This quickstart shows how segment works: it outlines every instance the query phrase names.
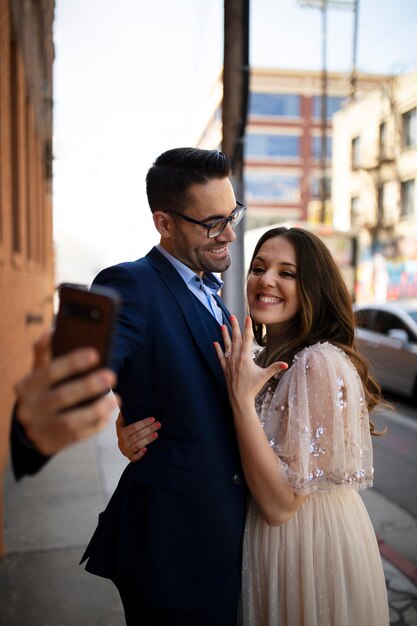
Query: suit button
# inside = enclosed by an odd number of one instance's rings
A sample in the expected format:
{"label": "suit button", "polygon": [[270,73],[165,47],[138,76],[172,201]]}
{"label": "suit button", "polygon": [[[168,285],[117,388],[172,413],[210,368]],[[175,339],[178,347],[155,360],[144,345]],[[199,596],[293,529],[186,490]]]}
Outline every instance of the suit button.
{"label": "suit button", "polygon": [[240,475],[236,473],[232,477],[232,481],[234,485],[238,485],[242,482],[241,479]]}

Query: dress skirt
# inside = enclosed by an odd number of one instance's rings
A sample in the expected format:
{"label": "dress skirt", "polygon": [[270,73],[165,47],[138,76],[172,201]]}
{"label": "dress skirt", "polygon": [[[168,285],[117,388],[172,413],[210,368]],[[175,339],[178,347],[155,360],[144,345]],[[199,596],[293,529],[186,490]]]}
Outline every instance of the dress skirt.
{"label": "dress skirt", "polygon": [[290,520],[286,524],[276,527],[268,526],[254,501],[249,504],[245,535],[243,560],[242,621],[243,626],[389,626],[387,592],[381,560],[374,530],[363,502],[356,488],[346,488],[311,494]]}

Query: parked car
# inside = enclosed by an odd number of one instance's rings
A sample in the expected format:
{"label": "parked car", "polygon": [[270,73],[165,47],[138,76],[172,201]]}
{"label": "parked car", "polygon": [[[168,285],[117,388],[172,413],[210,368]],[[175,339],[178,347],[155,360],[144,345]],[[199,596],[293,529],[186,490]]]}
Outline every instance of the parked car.
{"label": "parked car", "polygon": [[397,303],[361,305],[354,305],[354,309],[357,326],[356,335],[356,344],[358,349],[367,359],[373,372],[384,390],[394,392],[412,399],[417,405],[417,305],[408,305]]}

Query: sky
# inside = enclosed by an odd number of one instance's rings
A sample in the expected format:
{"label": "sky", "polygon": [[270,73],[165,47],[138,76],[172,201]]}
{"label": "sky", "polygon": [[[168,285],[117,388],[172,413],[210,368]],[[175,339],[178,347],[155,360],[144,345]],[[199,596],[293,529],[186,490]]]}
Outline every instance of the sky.
{"label": "sky", "polygon": [[[223,56],[223,0],[117,0],[56,0],[54,31],[55,51],[54,76],[54,231],[57,265],[57,281],[89,282],[101,267],[142,256],[158,241],[145,196],[145,176],[154,159],[166,149],[195,144],[207,120],[210,91],[221,69]],[[250,5],[250,66],[320,70],[322,66],[321,31],[321,10],[302,5],[302,0],[251,0]],[[357,66],[359,71],[374,73],[403,73],[417,68],[417,0],[359,0]],[[352,66],[353,10],[335,6],[342,3],[330,0],[328,12],[327,64],[329,69],[349,72]]]}

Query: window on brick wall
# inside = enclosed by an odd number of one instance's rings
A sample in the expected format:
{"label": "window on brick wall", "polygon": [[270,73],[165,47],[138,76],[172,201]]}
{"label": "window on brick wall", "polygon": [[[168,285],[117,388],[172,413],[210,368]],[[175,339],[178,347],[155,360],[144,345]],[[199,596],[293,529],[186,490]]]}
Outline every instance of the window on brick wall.
{"label": "window on brick wall", "polygon": [[27,145],[26,156],[26,169],[27,173],[26,180],[26,205],[25,209],[26,245],[26,255],[28,259],[33,259],[33,244],[34,230],[31,217],[31,204],[33,207],[34,196],[33,191],[32,160],[31,129],[32,122],[30,114],[30,103],[28,97],[26,100],[25,113],[26,147]]}
{"label": "window on brick wall", "polygon": [[300,140],[299,136],[295,135],[256,134],[248,134],[245,141],[245,157],[254,157],[290,159],[298,158],[300,155]]}
{"label": "window on brick wall", "polygon": [[[346,99],[345,97],[332,96],[328,96],[326,100],[326,111],[327,119],[331,118],[334,114],[341,109]],[[313,96],[313,104],[312,111],[314,119],[320,119],[322,115],[321,106],[322,100],[321,96]]]}
{"label": "window on brick wall", "polygon": [[11,162],[12,168],[12,250],[17,253],[21,252],[21,225],[20,202],[19,175],[19,103],[20,96],[19,89],[19,66],[17,42],[13,37],[11,40],[10,73],[10,100],[11,122],[11,154],[12,158]]}
{"label": "window on brick wall", "polygon": [[31,103],[29,99],[26,100],[26,196],[25,219],[26,249],[26,255],[28,260],[32,260],[38,262],[42,260],[42,230],[43,226],[42,203],[42,183],[41,150],[40,144],[36,130],[35,119]]}
{"label": "window on brick wall", "polygon": [[[3,232],[3,217],[2,202],[0,198],[0,259],[3,255],[3,243],[4,239]],[[0,177],[1,175],[1,170],[0,172]]]}
{"label": "window on brick wall", "polygon": [[[312,136],[312,154],[313,158],[317,160],[321,159],[322,147],[322,136]],[[326,138],[326,159],[331,161],[332,155],[332,138],[328,136]]]}
{"label": "window on brick wall", "polygon": [[[3,254],[4,232],[4,228],[3,199],[1,191],[3,187],[3,175],[2,168],[1,149],[4,141],[3,134],[3,129],[0,123],[0,258]],[[4,84],[4,71],[2,71],[1,58],[0,59],[0,93],[2,93],[6,86]],[[0,115],[1,113],[1,104],[0,106]],[[0,46],[1,48],[1,41]],[[0,52],[1,55],[1,49]]]}
{"label": "window on brick wall", "polygon": [[[3,213],[3,202],[1,190],[0,193],[0,256],[2,256],[3,250],[4,235],[3,228],[4,230],[3,222],[4,218]],[[2,168],[1,157],[0,159],[0,190],[3,186],[2,179]],[[0,123],[0,147],[2,144],[2,129]],[[2,91],[2,78],[0,72],[0,91]]]}
{"label": "window on brick wall", "polygon": [[13,36],[11,43],[10,72],[11,146],[11,172],[12,248],[15,262],[20,266],[27,261],[36,264],[45,264],[47,243],[45,233],[45,175],[43,143],[39,137],[33,103],[26,86],[26,79],[21,52],[18,43]]}
{"label": "window on brick wall", "polygon": [[245,177],[245,188],[248,195],[255,200],[259,201],[263,200],[296,203],[300,202],[300,180],[299,176],[282,174],[264,175],[260,175],[249,173]]}
{"label": "window on brick wall", "polygon": [[298,117],[300,114],[300,97],[295,94],[286,94],[260,93],[254,92],[250,94],[249,101],[249,115],[256,115],[273,116],[284,117]]}
{"label": "window on brick wall", "polygon": [[39,224],[38,228],[39,238],[39,260],[43,266],[46,261],[46,251],[47,247],[46,230],[46,207],[45,200],[46,188],[45,181],[44,152],[41,145],[39,145],[38,161],[38,196],[39,200],[38,205]]}
{"label": "window on brick wall", "polygon": [[[310,192],[311,198],[316,199],[320,199],[322,196],[322,175],[314,175],[311,180],[310,187]],[[330,199],[331,195],[331,176],[326,176],[324,181],[325,187],[324,192],[325,190],[325,197]]]}

